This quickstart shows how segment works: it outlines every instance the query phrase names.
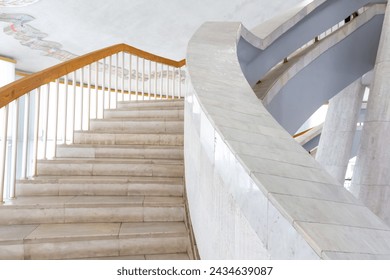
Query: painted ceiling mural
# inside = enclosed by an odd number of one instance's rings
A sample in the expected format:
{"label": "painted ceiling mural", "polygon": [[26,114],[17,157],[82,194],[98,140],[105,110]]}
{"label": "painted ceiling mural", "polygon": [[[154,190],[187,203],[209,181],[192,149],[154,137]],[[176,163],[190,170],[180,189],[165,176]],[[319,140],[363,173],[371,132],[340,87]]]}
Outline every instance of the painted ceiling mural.
{"label": "painted ceiling mural", "polygon": [[43,39],[49,35],[25,23],[32,21],[36,18],[29,15],[16,13],[12,14],[4,13],[0,13],[0,21],[11,23],[3,29],[4,33],[8,35],[12,36],[17,40],[24,46],[28,47],[35,50],[39,50],[43,52],[43,55],[49,56],[57,59],[61,61],[65,61],[76,57],[76,55],[62,49],[62,45],[60,43],[49,41]]}
{"label": "painted ceiling mural", "polygon": [[[26,23],[33,21],[35,18],[31,15],[19,13],[0,13],[0,21],[8,23],[10,24],[3,28],[4,33],[14,38],[19,41],[21,45],[28,47],[34,50],[38,50],[42,52],[42,55],[52,57],[61,61],[66,61],[77,57],[77,55],[62,49],[62,45],[60,43],[51,41],[43,40],[49,35]],[[0,7],[17,7],[24,6],[35,3],[40,0],[0,0]],[[163,76],[173,78],[174,76],[179,77],[178,69],[174,75],[172,71],[163,70],[156,73],[152,72],[150,78],[154,78]],[[120,67],[116,69],[112,66],[112,75],[117,70],[119,76],[122,76],[122,72],[123,70],[125,79],[129,78],[129,71]],[[136,79],[141,80],[142,76],[139,72],[137,77],[137,70],[131,70],[131,79]],[[98,71],[108,71],[108,65],[103,65],[103,63],[99,63]],[[185,72],[181,71],[182,79],[184,82],[185,76]],[[149,79],[148,75],[144,75],[143,79],[147,80]]]}
{"label": "painted ceiling mural", "polygon": [[40,0],[0,0],[0,7],[18,7],[27,6],[35,3],[39,1]]}

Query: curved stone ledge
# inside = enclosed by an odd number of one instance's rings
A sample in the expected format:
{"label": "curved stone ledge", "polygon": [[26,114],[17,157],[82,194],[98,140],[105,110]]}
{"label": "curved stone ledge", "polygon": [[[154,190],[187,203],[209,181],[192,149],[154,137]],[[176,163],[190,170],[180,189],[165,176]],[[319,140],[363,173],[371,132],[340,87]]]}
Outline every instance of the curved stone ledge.
{"label": "curved stone ledge", "polygon": [[337,183],[271,116],[254,94],[241,69],[237,54],[237,45],[241,37],[241,23],[207,23],[202,25],[190,41],[187,54],[188,86],[185,109],[185,176],[191,217],[201,259],[325,259],[390,258],[390,228]]}

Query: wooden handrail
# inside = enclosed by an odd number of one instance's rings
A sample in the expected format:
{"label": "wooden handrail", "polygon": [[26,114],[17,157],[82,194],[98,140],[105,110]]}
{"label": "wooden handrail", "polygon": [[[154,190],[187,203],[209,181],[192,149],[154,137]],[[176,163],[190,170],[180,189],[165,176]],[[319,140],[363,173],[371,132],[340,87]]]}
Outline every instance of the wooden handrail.
{"label": "wooden handrail", "polygon": [[185,65],[185,60],[177,61],[172,60],[146,52],[126,44],[119,44],[99,50],[95,51],[59,64],[23,78],[0,88],[0,109],[14,100],[27,93],[41,86],[51,82],[65,75],[92,63],[99,61],[99,60],[119,52],[126,52],[149,60],[178,68]]}

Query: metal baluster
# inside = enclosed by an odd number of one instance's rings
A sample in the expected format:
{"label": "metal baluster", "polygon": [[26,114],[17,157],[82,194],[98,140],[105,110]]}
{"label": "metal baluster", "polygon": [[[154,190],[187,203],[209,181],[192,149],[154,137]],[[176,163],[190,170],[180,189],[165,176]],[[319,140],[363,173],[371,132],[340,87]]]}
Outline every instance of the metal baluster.
{"label": "metal baluster", "polygon": [[40,113],[40,104],[41,98],[40,100],[41,91],[41,87],[40,87],[36,89],[35,96],[35,102],[34,123],[34,130],[33,151],[33,166],[32,175],[35,176],[37,175],[37,167],[38,149],[39,133]]}
{"label": "metal baluster", "polygon": [[164,67],[163,69],[163,64],[161,64],[160,79],[160,99],[162,99],[163,93],[163,71]]}
{"label": "metal baluster", "polygon": [[145,58],[142,58],[142,100],[146,99],[145,98]]}
{"label": "metal baluster", "polygon": [[92,69],[92,65],[91,63],[88,67],[88,78],[87,82],[88,90],[88,94],[87,101],[88,99],[87,110],[87,114],[86,112],[87,120],[87,129],[85,130],[88,130],[90,126],[91,112],[91,87]]}
{"label": "metal baluster", "polygon": [[106,72],[106,60],[107,59],[103,58],[103,67],[102,88],[102,118],[104,118],[105,108],[105,95]]}
{"label": "metal baluster", "polygon": [[157,99],[157,62],[155,62],[155,72],[154,77],[155,81],[154,90],[154,99]]}
{"label": "metal baluster", "polygon": [[71,142],[73,145],[74,141],[74,134],[76,122],[76,102],[77,84],[77,73],[78,72],[74,71],[72,76],[73,80],[73,93],[72,114],[73,116],[71,134]]}
{"label": "metal baluster", "polygon": [[132,77],[132,55],[129,53],[129,80],[128,84],[129,90],[128,89],[129,96],[128,96],[129,98],[129,102],[131,99],[131,87],[132,81],[131,83]]}
{"label": "metal baluster", "polygon": [[99,85],[99,62],[96,62],[96,66],[95,81],[95,107],[96,119],[98,119],[98,107]]}
{"label": "metal baluster", "polygon": [[179,68],[179,89],[178,87],[179,93],[179,98],[183,97],[182,96],[182,81],[181,72],[181,68]]}
{"label": "metal baluster", "polygon": [[22,161],[21,175],[21,179],[26,179],[27,177],[28,156],[28,140],[29,128],[30,100],[30,92],[25,95],[24,100],[25,104],[24,113],[23,134],[23,138]]}
{"label": "metal baluster", "polygon": [[57,142],[58,134],[58,117],[59,111],[58,113],[59,97],[59,79],[56,80],[55,97],[55,105],[54,112],[55,116],[54,127],[54,138],[53,143],[54,149],[53,156],[55,159],[56,155]]}
{"label": "metal baluster", "polygon": [[11,188],[10,189],[10,197],[11,199],[15,198],[16,192],[16,179],[17,157],[18,136],[19,118],[19,99],[16,99],[13,103],[13,121],[12,130],[13,128],[12,135],[11,157],[11,165],[10,184]]}
{"label": "metal baluster", "polygon": [[152,73],[151,69],[152,65],[151,64],[151,60],[149,60],[148,77],[149,80],[147,81],[149,82],[148,85],[148,100],[152,99],[151,98],[151,91],[152,93],[151,86],[151,73]]}
{"label": "metal baluster", "polygon": [[83,115],[84,109],[83,110],[84,104],[83,103],[84,99],[84,67],[82,67],[81,70],[80,88],[80,96],[81,94],[80,101],[81,112],[80,119],[81,124],[80,128],[81,132],[83,129],[83,125],[84,113]]}
{"label": "metal baluster", "polygon": [[175,93],[176,85],[176,68],[172,67],[173,71],[173,75],[171,76],[173,76],[172,85],[172,95],[174,99],[176,96],[176,91]]}
{"label": "metal baluster", "polygon": [[110,56],[109,59],[109,76],[108,93],[108,109],[111,109],[111,95],[112,79],[112,56]]}
{"label": "metal baluster", "polygon": [[167,88],[166,99],[170,98],[169,97],[169,74],[170,68],[168,64],[167,69],[167,73],[166,77],[167,81],[166,84],[167,82]]}
{"label": "metal baluster", "polygon": [[64,120],[63,137],[63,144],[66,144],[67,138],[67,129],[68,119],[67,121],[68,115],[68,92],[69,84],[68,75],[65,75],[64,80],[65,89],[64,106]]}
{"label": "metal baluster", "polygon": [[43,159],[47,159],[47,151],[48,125],[49,104],[50,96],[50,84],[47,84],[47,88],[46,109],[45,115],[44,134],[43,152]]}
{"label": "metal baluster", "polygon": [[2,131],[2,139],[0,163],[0,202],[1,204],[4,200],[4,195],[5,179],[6,175],[5,173],[6,169],[7,157],[7,141],[8,121],[8,105],[7,105],[3,107],[3,113],[2,124],[3,122]]}
{"label": "metal baluster", "polygon": [[122,87],[121,91],[122,93],[121,97],[121,101],[124,101],[124,96],[125,92],[124,90],[125,78],[124,74],[125,76],[125,61],[124,57],[125,55],[123,51],[122,53],[122,76],[121,74],[122,80],[122,85],[121,85]]}
{"label": "metal baluster", "polygon": [[136,60],[136,80],[135,78],[136,82],[136,100],[138,100],[139,83],[138,77],[139,73],[139,58],[137,55]]}
{"label": "metal baluster", "polygon": [[115,107],[113,108],[117,108],[118,96],[118,87],[119,71],[119,55],[120,54],[116,53],[116,57],[115,74]]}

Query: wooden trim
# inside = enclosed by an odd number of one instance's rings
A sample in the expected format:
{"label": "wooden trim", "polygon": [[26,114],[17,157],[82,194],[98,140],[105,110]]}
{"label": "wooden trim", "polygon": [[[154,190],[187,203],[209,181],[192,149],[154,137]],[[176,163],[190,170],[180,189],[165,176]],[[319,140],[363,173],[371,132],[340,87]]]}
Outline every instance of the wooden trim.
{"label": "wooden trim", "polygon": [[100,60],[111,55],[121,52],[125,52],[156,62],[161,63],[178,68],[185,65],[185,60],[177,61],[172,60],[146,52],[125,44],[120,44],[95,51],[90,53],[70,60],[51,67],[23,78],[0,88],[0,108],[8,104],[26,93],[55,80],[80,68]]}
{"label": "wooden trim", "polygon": [[13,59],[8,57],[0,56],[0,60],[3,61],[4,61],[16,64],[16,60]]}
{"label": "wooden trim", "polygon": [[301,132],[294,135],[293,138],[296,138],[304,134],[305,134],[314,128],[313,126],[312,128],[310,128]]}

